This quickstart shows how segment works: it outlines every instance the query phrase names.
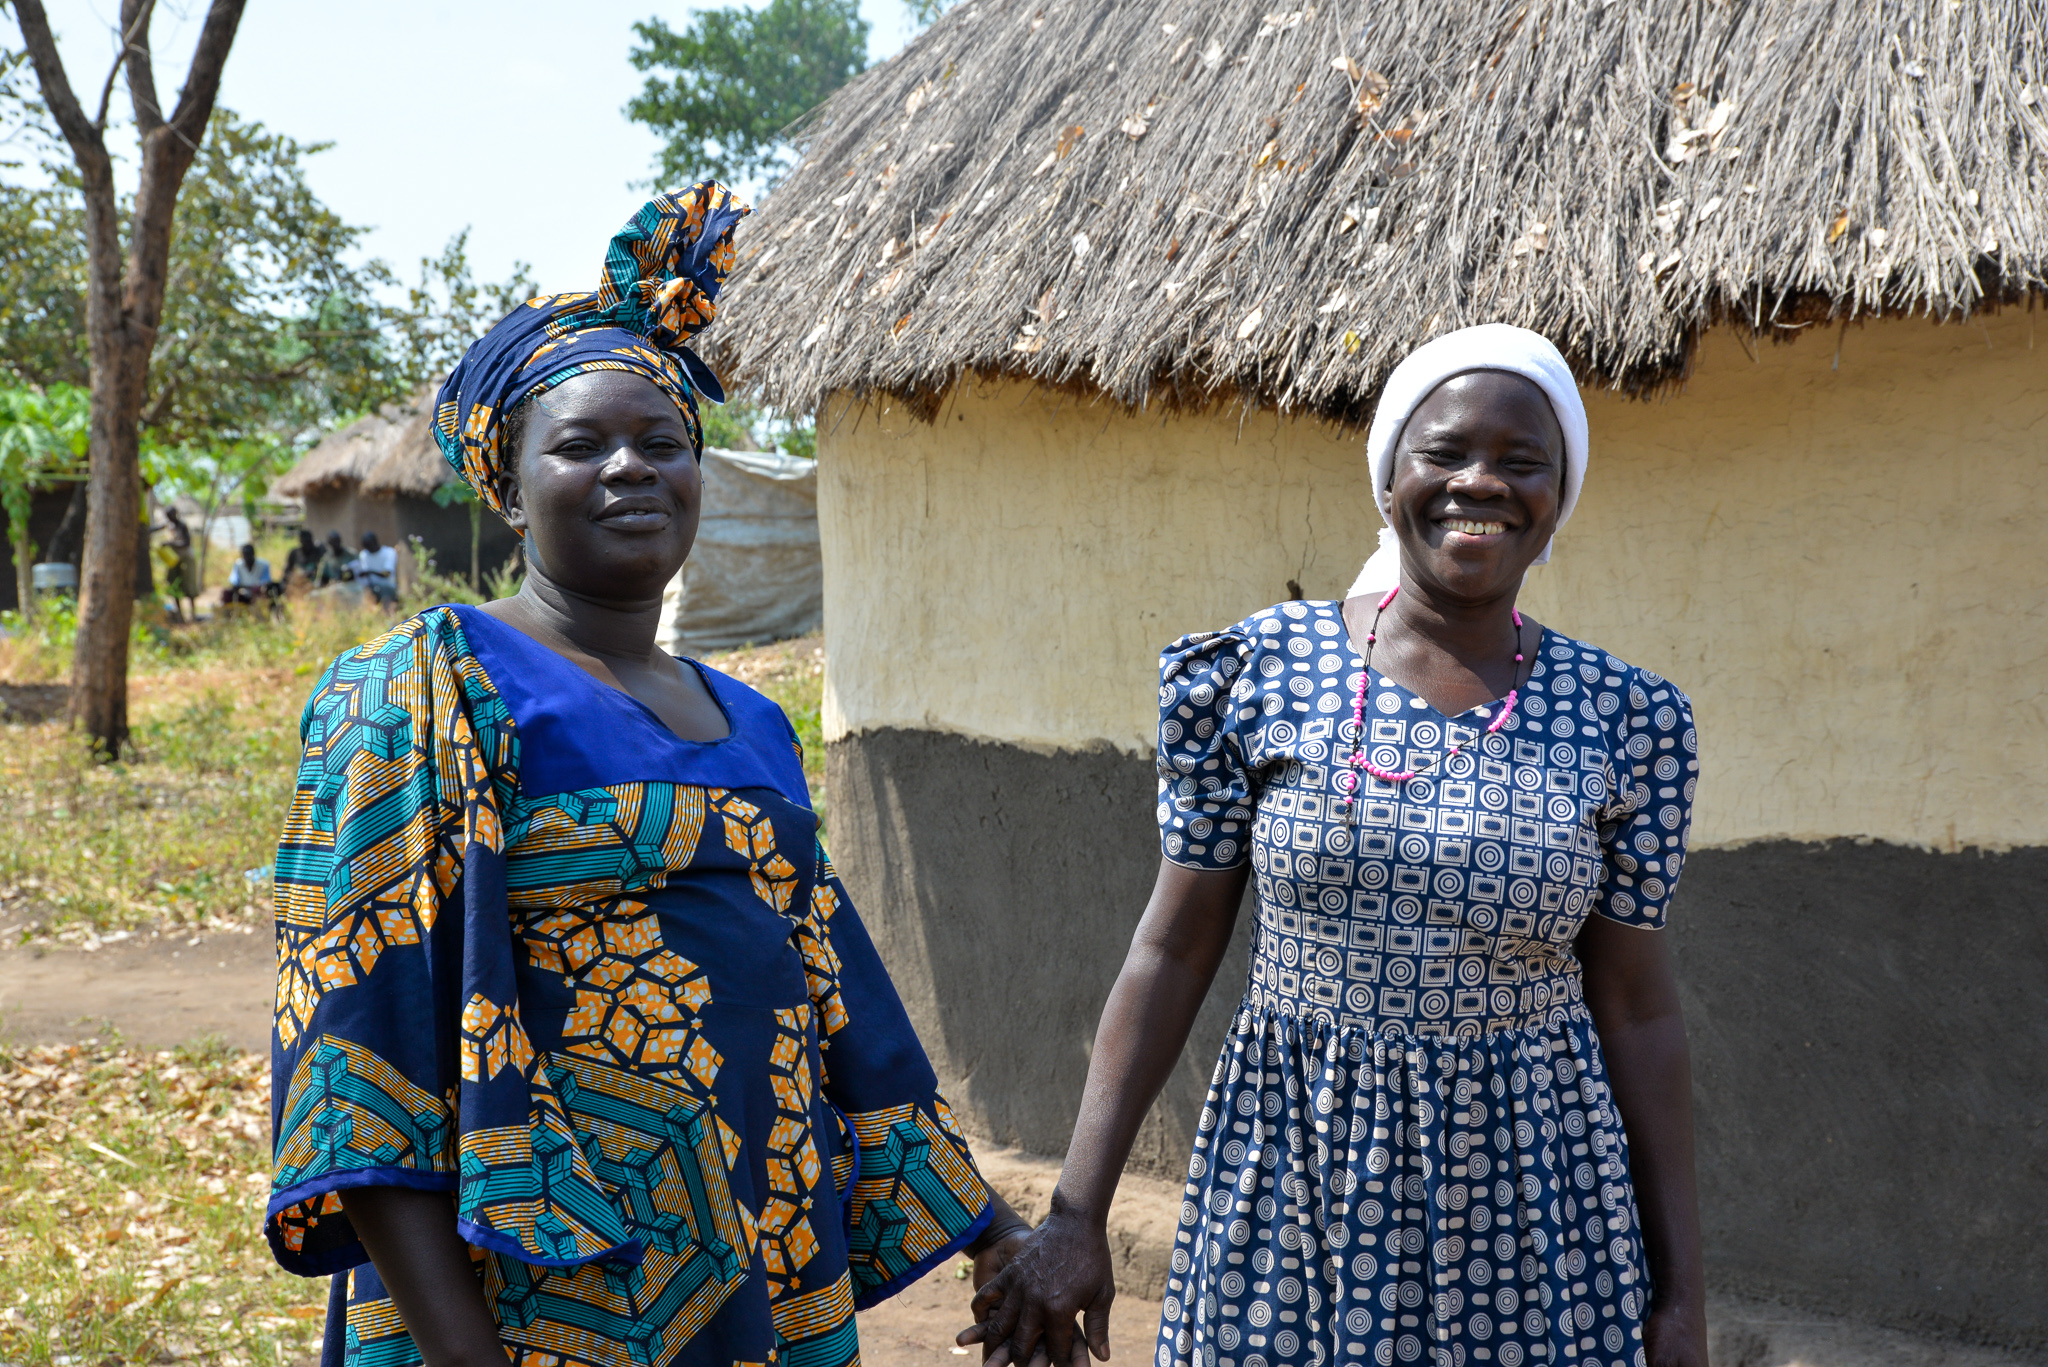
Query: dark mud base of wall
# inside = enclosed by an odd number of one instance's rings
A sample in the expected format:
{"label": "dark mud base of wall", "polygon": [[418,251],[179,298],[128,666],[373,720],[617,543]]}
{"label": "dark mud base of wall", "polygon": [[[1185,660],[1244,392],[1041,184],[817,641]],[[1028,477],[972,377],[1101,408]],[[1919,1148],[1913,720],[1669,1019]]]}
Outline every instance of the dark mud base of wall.
{"label": "dark mud base of wall", "polygon": [[[1692,1039],[1706,1253],[1715,1283],[1859,1318],[2023,1347],[2048,1343],[2048,849],[1942,856],[1887,845],[1775,843],[1695,855],[1674,910],[1672,941]],[[1094,1026],[1152,885],[1157,863],[1151,764],[1116,752],[1044,754],[922,731],[884,731],[848,738],[827,749],[833,852],[964,1121],[979,1134],[1043,1154],[1064,1150],[1081,1093]],[[1141,1136],[1133,1166],[1169,1176],[1183,1171],[1194,1121],[1244,980],[1250,906],[1181,1062]]]}

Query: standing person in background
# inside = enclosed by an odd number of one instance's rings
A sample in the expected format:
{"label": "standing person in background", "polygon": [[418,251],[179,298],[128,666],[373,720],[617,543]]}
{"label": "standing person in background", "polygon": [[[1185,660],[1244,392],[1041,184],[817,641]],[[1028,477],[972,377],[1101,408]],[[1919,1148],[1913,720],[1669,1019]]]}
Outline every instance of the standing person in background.
{"label": "standing person in background", "polygon": [[480,607],[431,607],[333,663],[307,705],[301,774],[277,860],[278,1002],[273,1053],[275,1177],[265,1228],[280,1263],[304,1275],[333,1274],[324,1365],[853,1367],[860,1355],[855,1315],[964,1252],[980,1284],[1015,1251],[1025,1226],[984,1183],[874,946],[822,847],[792,724],[773,702],[733,679],[656,647],[661,592],[691,552],[702,509],[700,395],[721,398],[716,379],[684,343],[712,319],[744,204],[711,181],[650,202],[612,241],[600,292],[551,296],[515,310],[469,349],[439,393],[437,434],[444,456],[527,547],[520,591]]}
{"label": "standing person in background", "polygon": [[362,552],[353,563],[354,577],[381,606],[394,606],[397,600],[396,568],[397,560],[395,547],[381,546],[377,533],[369,531],[362,535]]}
{"label": "standing person in background", "polygon": [[166,532],[165,544],[172,554],[171,562],[166,568],[165,585],[175,613],[186,622],[197,621],[196,599],[200,591],[192,549],[192,538],[189,528],[173,504],[165,503],[164,508],[164,524],[150,530]]}
{"label": "standing person in background", "polygon": [[1578,501],[1587,464],[1587,421],[1569,368],[1544,337],[1495,324],[1452,333],[1417,350],[1389,378],[1367,440],[1372,489],[1389,530],[1346,602],[1289,602],[1172,644],[1161,658],[1158,760],[1162,860],[1156,887],[1100,1022],[1072,1143],[1046,1220],[1008,1269],[981,1291],[965,1342],[984,1342],[995,1365],[1108,1357],[1107,1312],[1114,1290],[1104,1219],[1138,1127],[1178,1057],[1229,940],[1244,887],[1256,872],[1258,920],[1250,981],[1200,1119],[1155,1355],[1158,1366],[1707,1367],[1687,1041],[1662,926],[1683,862],[1698,761],[1689,701],[1667,680],[1522,617],[1515,597]]}

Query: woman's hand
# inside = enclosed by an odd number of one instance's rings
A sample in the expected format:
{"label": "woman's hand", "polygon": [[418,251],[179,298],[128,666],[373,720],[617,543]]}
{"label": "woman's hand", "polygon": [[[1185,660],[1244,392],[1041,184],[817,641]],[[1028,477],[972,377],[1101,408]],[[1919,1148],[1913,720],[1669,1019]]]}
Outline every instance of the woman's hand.
{"label": "woman's hand", "polygon": [[[1109,1359],[1108,1318],[1115,1288],[1106,1233],[1098,1222],[1060,1210],[1056,1199],[1054,1212],[1004,1261],[1007,1265],[983,1285],[977,1258],[977,1293],[971,1306],[977,1322],[955,1339],[959,1345],[983,1344],[985,1367],[1046,1367],[1082,1367],[1090,1351],[1100,1360]],[[1082,1315],[1083,1333],[1076,1335],[1074,1317]]]}
{"label": "woman's hand", "polygon": [[1031,1230],[1027,1226],[1002,1236],[972,1254],[972,1286],[978,1292],[1012,1262],[1029,1241]]}
{"label": "woman's hand", "polygon": [[1644,1325],[1645,1353],[1648,1367],[1708,1367],[1708,1359],[1704,1313],[1699,1305],[1683,1303],[1653,1308]]}

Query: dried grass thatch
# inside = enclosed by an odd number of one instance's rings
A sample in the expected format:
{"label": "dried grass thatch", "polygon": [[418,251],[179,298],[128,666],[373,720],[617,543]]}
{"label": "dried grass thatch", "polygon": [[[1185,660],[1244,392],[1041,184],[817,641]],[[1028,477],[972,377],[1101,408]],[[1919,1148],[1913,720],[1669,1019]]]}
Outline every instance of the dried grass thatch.
{"label": "dried grass thatch", "polygon": [[401,402],[390,404],[323,439],[271,488],[273,493],[286,498],[297,498],[352,482],[361,493],[383,498],[397,495],[430,496],[439,487],[458,478],[443,457],[432,435],[433,405],[438,386],[428,386]]}
{"label": "dried grass thatch", "polygon": [[740,383],[781,406],[808,407],[832,391],[891,393],[925,408],[963,373],[1004,373],[1100,390],[1129,405],[1224,398],[1357,419],[1399,357],[1432,335],[1481,320],[1521,323],[1553,336],[1588,381],[1641,390],[1682,375],[1699,332],[1719,321],[1778,336],[1819,321],[1898,313],[1954,317],[2040,292],[2048,261],[2048,9],[2038,0],[1405,0],[1290,9],[1177,0],[964,0],[900,56],[857,79],[813,116],[802,163],[746,225],[711,354]]}

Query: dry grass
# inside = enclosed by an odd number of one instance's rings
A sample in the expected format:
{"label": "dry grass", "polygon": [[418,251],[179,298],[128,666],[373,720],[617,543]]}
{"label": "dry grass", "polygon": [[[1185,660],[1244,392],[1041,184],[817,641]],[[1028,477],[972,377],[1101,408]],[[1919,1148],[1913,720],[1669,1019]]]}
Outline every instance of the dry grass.
{"label": "dry grass", "polygon": [[89,1043],[0,1051],[0,1301],[0,1360],[26,1367],[193,1362],[215,1367],[264,1367],[316,1355],[327,1285],[279,1273],[259,1232],[268,1183],[268,1060],[204,1048],[147,1054]]}
{"label": "dry grass", "polygon": [[1756,3],[1393,0],[1372,6],[1127,0],[962,0],[903,53],[841,89],[811,121],[803,162],[739,231],[741,258],[706,341],[730,386],[803,410],[835,391],[894,394],[923,414],[962,375],[1004,373],[1101,392],[1129,406],[1228,399],[1357,420],[1397,360],[1427,338],[1471,322],[1506,321],[1545,331],[1590,380],[1641,389],[1681,374],[1700,330],[1723,319],[1780,338],[1813,321],[1907,311],[1949,318],[2041,291],[2048,261],[2048,12],[2035,0],[1760,0]]}

